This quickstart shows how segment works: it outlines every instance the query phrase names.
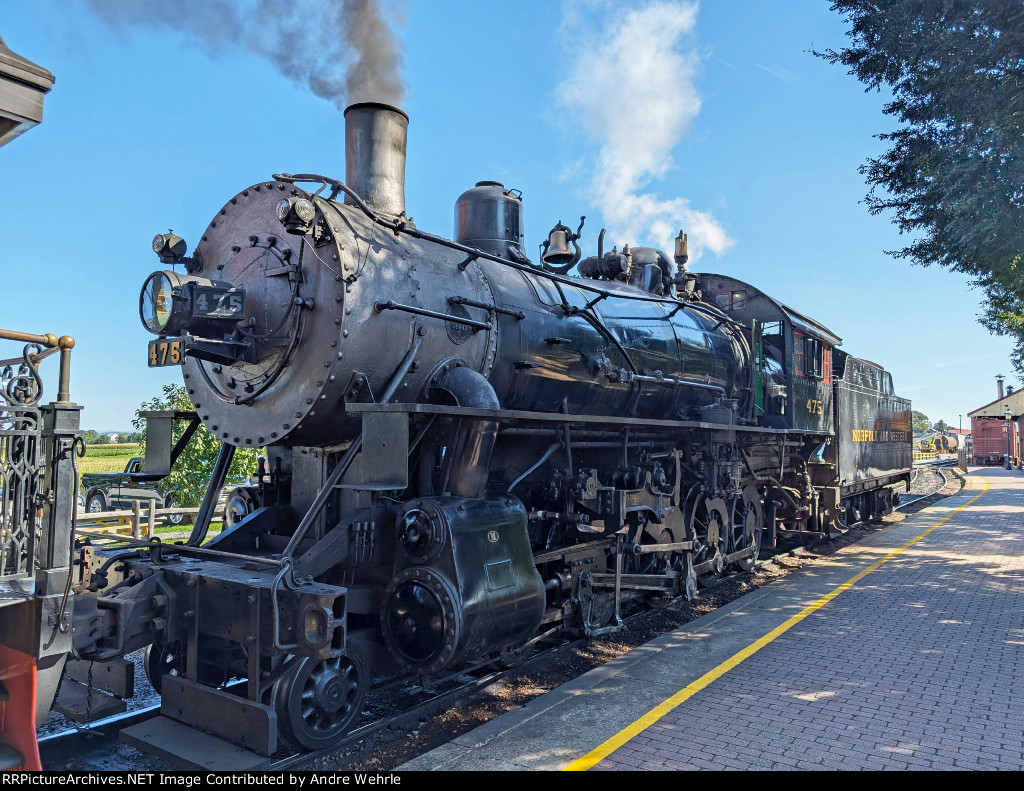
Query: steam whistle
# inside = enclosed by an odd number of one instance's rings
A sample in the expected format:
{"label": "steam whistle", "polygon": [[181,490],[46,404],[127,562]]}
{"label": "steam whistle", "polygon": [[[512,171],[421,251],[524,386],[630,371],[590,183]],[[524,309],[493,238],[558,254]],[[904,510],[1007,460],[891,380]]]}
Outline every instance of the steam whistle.
{"label": "steam whistle", "polygon": [[[581,222],[575,233],[568,227],[559,222],[549,233],[548,239],[541,246],[541,262],[546,270],[558,274],[565,274],[578,263],[581,257],[581,250],[578,243],[585,220],[585,216],[581,216]],[[570,250],[570,243],[574,249]]]}
{"label": "steam whistle", "polygon": [[685,271],[685,265],[688,261],[688,255],[687,234],[681,230],[675,240],[675,248],[674,259],[677,265],[677,272],[681,273]]}
{"label": "steam whistle", "polygon": [[689,258],[688,253],[687,234],[681,230],[675,240],[674,258],[677,268],[673,283],[678,297],[684,299],[700,299],[700,293],[694,291],[697,279],[686,271],[686,264]]}

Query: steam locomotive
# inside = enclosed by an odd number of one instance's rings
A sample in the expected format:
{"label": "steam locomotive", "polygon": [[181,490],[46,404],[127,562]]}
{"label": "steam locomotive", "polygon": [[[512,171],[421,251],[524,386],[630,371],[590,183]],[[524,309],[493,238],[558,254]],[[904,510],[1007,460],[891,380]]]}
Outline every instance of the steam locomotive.
{"label": "steam locomotive", "polygon": [[[454,240],[421,231],[404,213],[406,114],[386,105],[358,104],[346,110],[346,181],[310,174],[280,174],[241,191],[220,208],[191,255],[181,236],[158,235],[152,247],[166,267],[147,278],[139,301],[152,365],[178,364],[196,412],[150,414],[145,477],[160,478],[201,421],[224,445],[189,540],[172,546],[143,540],[130,552],[94,554],[74,601],[74,645],[78,657],[102,661],[148,646],[148,670],[167,715],[268,755],[283,741],[304,750],[329,746],[351,728],[374,681],[411,672],[429,682],[473,663],[513,663],[540,638],[560,629],[594,637],[620,628],[626,602],[691,597],[730,571],[752,569],[762,545],[783,536],[818,537],[890,511],[912,468],[910,403],[894,394],[891,378],[879,365],[849,356],[828,328],[734,277],[688,272],[686,235],[680,232],[672,256],[651,247],[617,248],[584,258],[579,243],[583,228],[556,224],[535,263],[524,250],[522,196],[497,182],[481,181],[457,199]],[[214,506],[235,448],[266,448],[255,485],[237,494],[232,525],[208,540]]]}

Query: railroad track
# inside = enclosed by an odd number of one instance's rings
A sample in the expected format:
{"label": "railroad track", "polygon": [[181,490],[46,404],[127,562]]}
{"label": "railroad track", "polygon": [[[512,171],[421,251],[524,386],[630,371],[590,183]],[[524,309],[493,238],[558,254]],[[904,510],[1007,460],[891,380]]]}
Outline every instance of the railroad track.
{"label": "railroad track", "polygon": [[[421,723],[451,708],[489,686],[501,681],[509,672],[517,673],[535,663],[547,659],[570,646],[584,642],[582,638],[578,640],[564,640],[555,645],[536,651],[514,669],[488,670],[486,665],[464,670],[460,674],[436,682],[434,688],[447,687],[442,691],[428,691],[406,680],[371,690],[366,703],[368,710],[389,705],[373,699],[391,691],[397,698],[415,698],[416,702],[405,706],[400,710],[378,715],[349,732],[342,740],[328,748],[309,752],[287,752],[283,750],[252,770],[257,771],[278,771],[309,767],[322,757],[347,754],[355,760],[414,729]],[[101,771],[132,770],[181,770],[181,765],[153,755],[143,754],[119,742],[120,730],[160,715],[158,704],[108,718],[89,725],[40,738],[39,743],[42,766],[49,770]]]}
{"label": "railroad track", "polygon": [[[400,682],[385,686],[406,704],[398,711],[378,711],[372,720],[357,727],[341,741],[329,748],[313,752],[293,753],[280,752],[257,769],[268,771],[313,768],[319,761],[344,755],[341,765],[359,763],[382,746],[400,738],[436,716],[492,685],[501,682],[509,672],[518,673],[585,642],[581,639],[564,641],[533,654],[514,670],[489,670],[484,665],[473,671],[465,671],[447,681],[450,686],[442,691],[430,693]],[[119,742],[119,734],[122,729],[159,715],[159,705],[153,705],[80,728],[39,739],[43,766],[50,769],[107,770],[173,770],[181,767],[164,759],[142,754]],[[948,476],[941,466],[929,465],[916,469],[912,485],[925,491],[903,495],[897,510],[924,507],[948,482]],[[366,706],[371,710],[387,709],[378,699],[381,690],[375,689],[369,694]],[[710,591],[741,576],[746,572],[738,572],[723,577]],[[772,554],[786,554],[790,548],[781,544]],[[640,612],[624,619],[625,625],[644,614]],[[934,477],[933,481],[922,486],[923,477]],[[760,563],[771,562],[763,554]]]}
{"label": "railroad track", "polygon": [[911,488],[924,476],[938,477],[938,480],[924,486],[925,491],[921,493],[900,493],[901,502],[893,510],[903,510],[912,505],[921,505],[923,501],[933,498],[948,484],[949,478],[945,470],[956,466],[956,460],[934,464],[922,465],[915,468],[914,475],[911,481]]}

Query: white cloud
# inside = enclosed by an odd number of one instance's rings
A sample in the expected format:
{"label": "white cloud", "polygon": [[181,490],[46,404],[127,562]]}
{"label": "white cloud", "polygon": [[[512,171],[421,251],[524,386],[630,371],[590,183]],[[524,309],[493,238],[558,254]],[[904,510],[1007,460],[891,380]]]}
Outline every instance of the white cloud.
{"label": "white cloud", "polygon": [[564,40],[570,40],[572,71],[558,87],[559,102],[599,145],[591,188],[613,239],[619,244],[651,244],[670,251],[680,227],[688,233],[691,261],[707,250],[720,255],[735,243],[711,213],[693,209],[685,196],[661,197],[648,189],[653,181],[665,178],[676,167],[671,153],[689,131],[702,103],[694,82],[701,63],[695,51],[683,51],[684,40],[696,29],[697,3],[657,0],[640,5],[587,0],[564,3],[563,15]]}

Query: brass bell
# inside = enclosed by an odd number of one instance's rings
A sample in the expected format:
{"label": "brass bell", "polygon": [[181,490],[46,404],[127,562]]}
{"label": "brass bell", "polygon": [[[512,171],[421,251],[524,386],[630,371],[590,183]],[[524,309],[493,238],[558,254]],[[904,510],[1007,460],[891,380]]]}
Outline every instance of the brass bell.
{"label": "brass bell", "polygon": [[581,251],[577,241],[580,237],[585,220],[585,216],[581,218],[579,229],[574,233],[568,227],[559,222],[549,233],[548,239],[542,243],[541,256],[541,262],[546,270],[560,274],[565,274],[578,263],[581,257]]}
{"label": "brass bell", "polygon": [[569,243],[568,236],[572,231],[559,223],[549,234],[545,250],[541,257],[542,262],[550,264],[561,265],[573,260],[575,254]]}

